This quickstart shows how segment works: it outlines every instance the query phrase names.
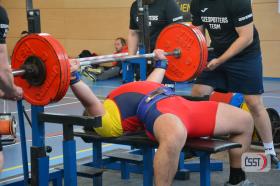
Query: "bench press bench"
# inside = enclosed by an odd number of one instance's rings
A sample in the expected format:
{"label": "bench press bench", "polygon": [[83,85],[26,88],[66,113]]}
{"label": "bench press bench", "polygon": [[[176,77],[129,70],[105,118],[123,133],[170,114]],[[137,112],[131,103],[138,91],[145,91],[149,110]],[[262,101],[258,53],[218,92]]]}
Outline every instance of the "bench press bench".
{"label": "bench press bench", "polygon": [[[49,175],[48,169],[49,165],[45,150],[45,146],[43,142],[44,123],[62,124],[63,128],[63,160],[64,168],[63,172],[65,185],[70,186],[77,186],[77,175],[87,177],[93,179],[93,185],[98,186],[102,186],[102,174],[104,170],[104,161],[102,151],[102,142],[116,144],[129,145],[141,149],[142,157],[142,162],[138,159],[131,159],[135,162],[140,162],[138,168],[143,174],[143,186],[153,186],[153,159],[155,150],[158,146],[157,142],[152,141],[143,133],[137,133],[114,138],[102,137],[91,131],[74,131],[74,126],[82,126],[86,128],[99,127],[101,126],[101,117],[91,118],[93,117],[88,117],[65,115],[48,113],[44,113],[43,107],[37,107],[33,106],[32,109],[33,120],[33,125],[38,126],[31,129],[35,131],[33,136],[37,136],[40,138],[33,141],[40,141],[35,148],[45,153],[41,157],[37,152],[36,157],[32,157],[32,162],[36,162],[36,165],[31,167],[38,176],[41,176],[37,185],[46,185]],[[211,182],[210,181],[211,168],[210,159],[210,154],[236,148],[240,148],[241,144],[234,143],[226,141],[202,138],[196,139],[189,139],[183,149],[183,151],[193,150],[200,159],[200,163],[198,165],[200,173],[200,186],[209,186]],[[93,161],[94,162],[77,167],[76,160],[76,146],[74,136],[82,138],[85,142],[93,144]],[[181,154],[180,158],[179,169],[182,169],[182,162],[184,165],[184,158]],[[24,180],[27,184],[28,176],[28,168],[25,172]],[[36,182],[35,174],[32,175],[31,180]],[[24,161],[24,167],[27,167],[27,161]],[[22,145],[24,149],[27,146]],[[24,126],[24,122],[20,123]],[[18,105],[21,107],[22,103]],[[20,115],[22,119],[24,117]],[[183,96],[188,99],[188,97]]]}
{"label": "bench press bench", "polygon": [[[93,143],[93,159],[92,166],[96,167],[101,168],[103,167],[102,160],[102,148],[101,143],[109,143],[125,145],[130,145],[134,147],[142,150],[143,156],[143,167],[142,171],[143,175],[143,186],[153,186],[153,165],[154,149],[158,147],[158,143],[152,141],[143,133],[134,134],[126,135],[119,137],[102,137],[98,135],[93,131],[74,130],[74,136],[80,137],[87,143]],[[239,148],[242,146],[240,144],[234,143],[228,141],[205,138],[196,138],[194,139],[188,139],[184,148],[183,147],[183,151],[194,151],[200,159],[200,186],[209,186],[210,184],[211,167],[210,164],[210,154],[225,151],[234,148]],[[101,180],[99,177],[98,181],[94,180],[96,185],[103,185]]]}

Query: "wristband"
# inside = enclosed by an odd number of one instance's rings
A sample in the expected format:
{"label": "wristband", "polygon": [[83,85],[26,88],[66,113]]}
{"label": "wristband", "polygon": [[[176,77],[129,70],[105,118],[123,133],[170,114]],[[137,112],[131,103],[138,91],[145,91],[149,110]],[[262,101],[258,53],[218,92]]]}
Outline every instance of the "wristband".
{"label": "wristband", "polygon": [[81,80],[81,76],[79,72],[77,71],[75,71],[71,73],[71,76],[70,85],[73,85]]}
{"label": "wristband", "polygon": [[168,64],[168,60],[159,60],[155,62],[155,68],[159,68],[166,69]]}

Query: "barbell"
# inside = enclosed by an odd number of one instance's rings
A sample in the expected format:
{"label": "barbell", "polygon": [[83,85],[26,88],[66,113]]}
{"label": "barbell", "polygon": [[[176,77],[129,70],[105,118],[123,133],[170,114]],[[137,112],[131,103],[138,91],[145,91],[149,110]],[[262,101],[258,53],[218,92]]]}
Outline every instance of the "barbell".
{"label": "barbell", "polygon": [[[24,99],[33,105],[43,106],[61,100],[65,95],[68,89],[70,81],[70,68],[68,55],[66,53],[64,48],[55,38],[48,34],[44,33],[38,34],[31,34],[21,38],[16,44],[12,56],[12,66],[15,84],[23,88],[24,94]],[[171,80],[180,82],[190,80],[196,77],[206,66],[208,51],[205,38],[201,33],[198,28],[184,23],[175,23],[165,28],[160,34],[156,43],[156,47],[164,50],[169,62],[166,75]],[[114,54],[99,56],[82,58],[78,58],[81,66],[93,64],[98,64],[111,61],[116,61],[120,62],[133,59],[144,58],[152,58],[156,55],[153,53],[134,55],[129,55],[125,52],[120,54]]]}

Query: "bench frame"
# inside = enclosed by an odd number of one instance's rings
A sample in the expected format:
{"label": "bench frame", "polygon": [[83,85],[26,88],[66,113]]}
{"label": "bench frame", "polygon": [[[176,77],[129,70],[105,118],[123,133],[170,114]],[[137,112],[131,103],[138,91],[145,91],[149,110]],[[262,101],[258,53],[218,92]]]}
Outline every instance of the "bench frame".
{"label": "bench frame", "polygon": [[[24,180],[15,182],[16,185],[27,185],[31,179],[31,181],[31,185],[42,186],[49,186],[49,181],[53,181],[55,185],[59,186],[62,182],[62,175],[61,171],[52,173],[49,172],[49,157],[47,156],[47,152],[45,144],[45,122],[63,125],[63,140],[64,185],[71,186],[77,186],[77,176],[76,153],[76,143],[74,139],[74,135],[73,126],[76,125],[87,127],[100,127],[101,123],[101,117],[96,118],[92,118],[77,116],[50,114],[44,113],[44,107],[35,106],[31,105],[32,125],[32,137],[31,160],[31,178],[29,176],[28,159],[25,133],[22,101],[18,101],[18,111],[22,153],[24,176]],[[217,142],[223,144],[222,146],[217,145],[218,148],[207,149],[207,144],[214,143],[214,148],[216,142],[205,139],[198,149],[197,146],[199,142],[200,144],[202,139],[193,140],[188,140],[184,150],[191,149],[197,152],[200,158],[200,183],[202,186],[206,186],[210,185],[210,175],[211,171],[210,162],[210,154],[213,153],[226,150],[233,148],[238,148],[242,145],[223,141]],[[145,140],[144,143],[135,143],[135,135],[131,135],[129,141],[126,141],[125,145],[139,145],[143,152],[143,186],[153,186],[153,164],[154,150],[158,144],[150,140],[146,137],[139,140]],[[100,137],[100,140],[94,140],[90,142],[93,143],[93,167],[102,168],[102,149],[101,142],[109,142],[119,144],[118,140],[122,139],[122,137],[116,138],[104,138]],[[102,186],[102,176],[98,176],[93,179],[95,185]]]}

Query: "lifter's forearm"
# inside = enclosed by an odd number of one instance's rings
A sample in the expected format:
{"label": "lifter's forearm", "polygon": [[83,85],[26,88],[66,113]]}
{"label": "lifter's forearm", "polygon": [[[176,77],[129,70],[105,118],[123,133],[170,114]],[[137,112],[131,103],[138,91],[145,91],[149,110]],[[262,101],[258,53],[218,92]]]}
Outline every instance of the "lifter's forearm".
{"label": "lifter's forearm", "polygon": [[104,114],[105,113],[103,105],[101,102],[95,95],[92,91],[83,81],[80,81],[71,86],[71,88],[73,92],[78,99],[82,104],[90,115],[95,116],[100,116]]}
{"label": "lifter's forearm", "polygon": [[161,68],[155,68],[152,72],[148,77],[146,80],[147,81],[151,81],[159,83],[162,83],[165,73],[166,70]]}
{"label": "lifter's forearm", "polygon": [[10,68],[8,63],[7,48],[5,44],[1,44],[0,47],[0,90],[1,90],[6,94],[7,94],[11,93],[14,89],[13,79],[12,72]]}

